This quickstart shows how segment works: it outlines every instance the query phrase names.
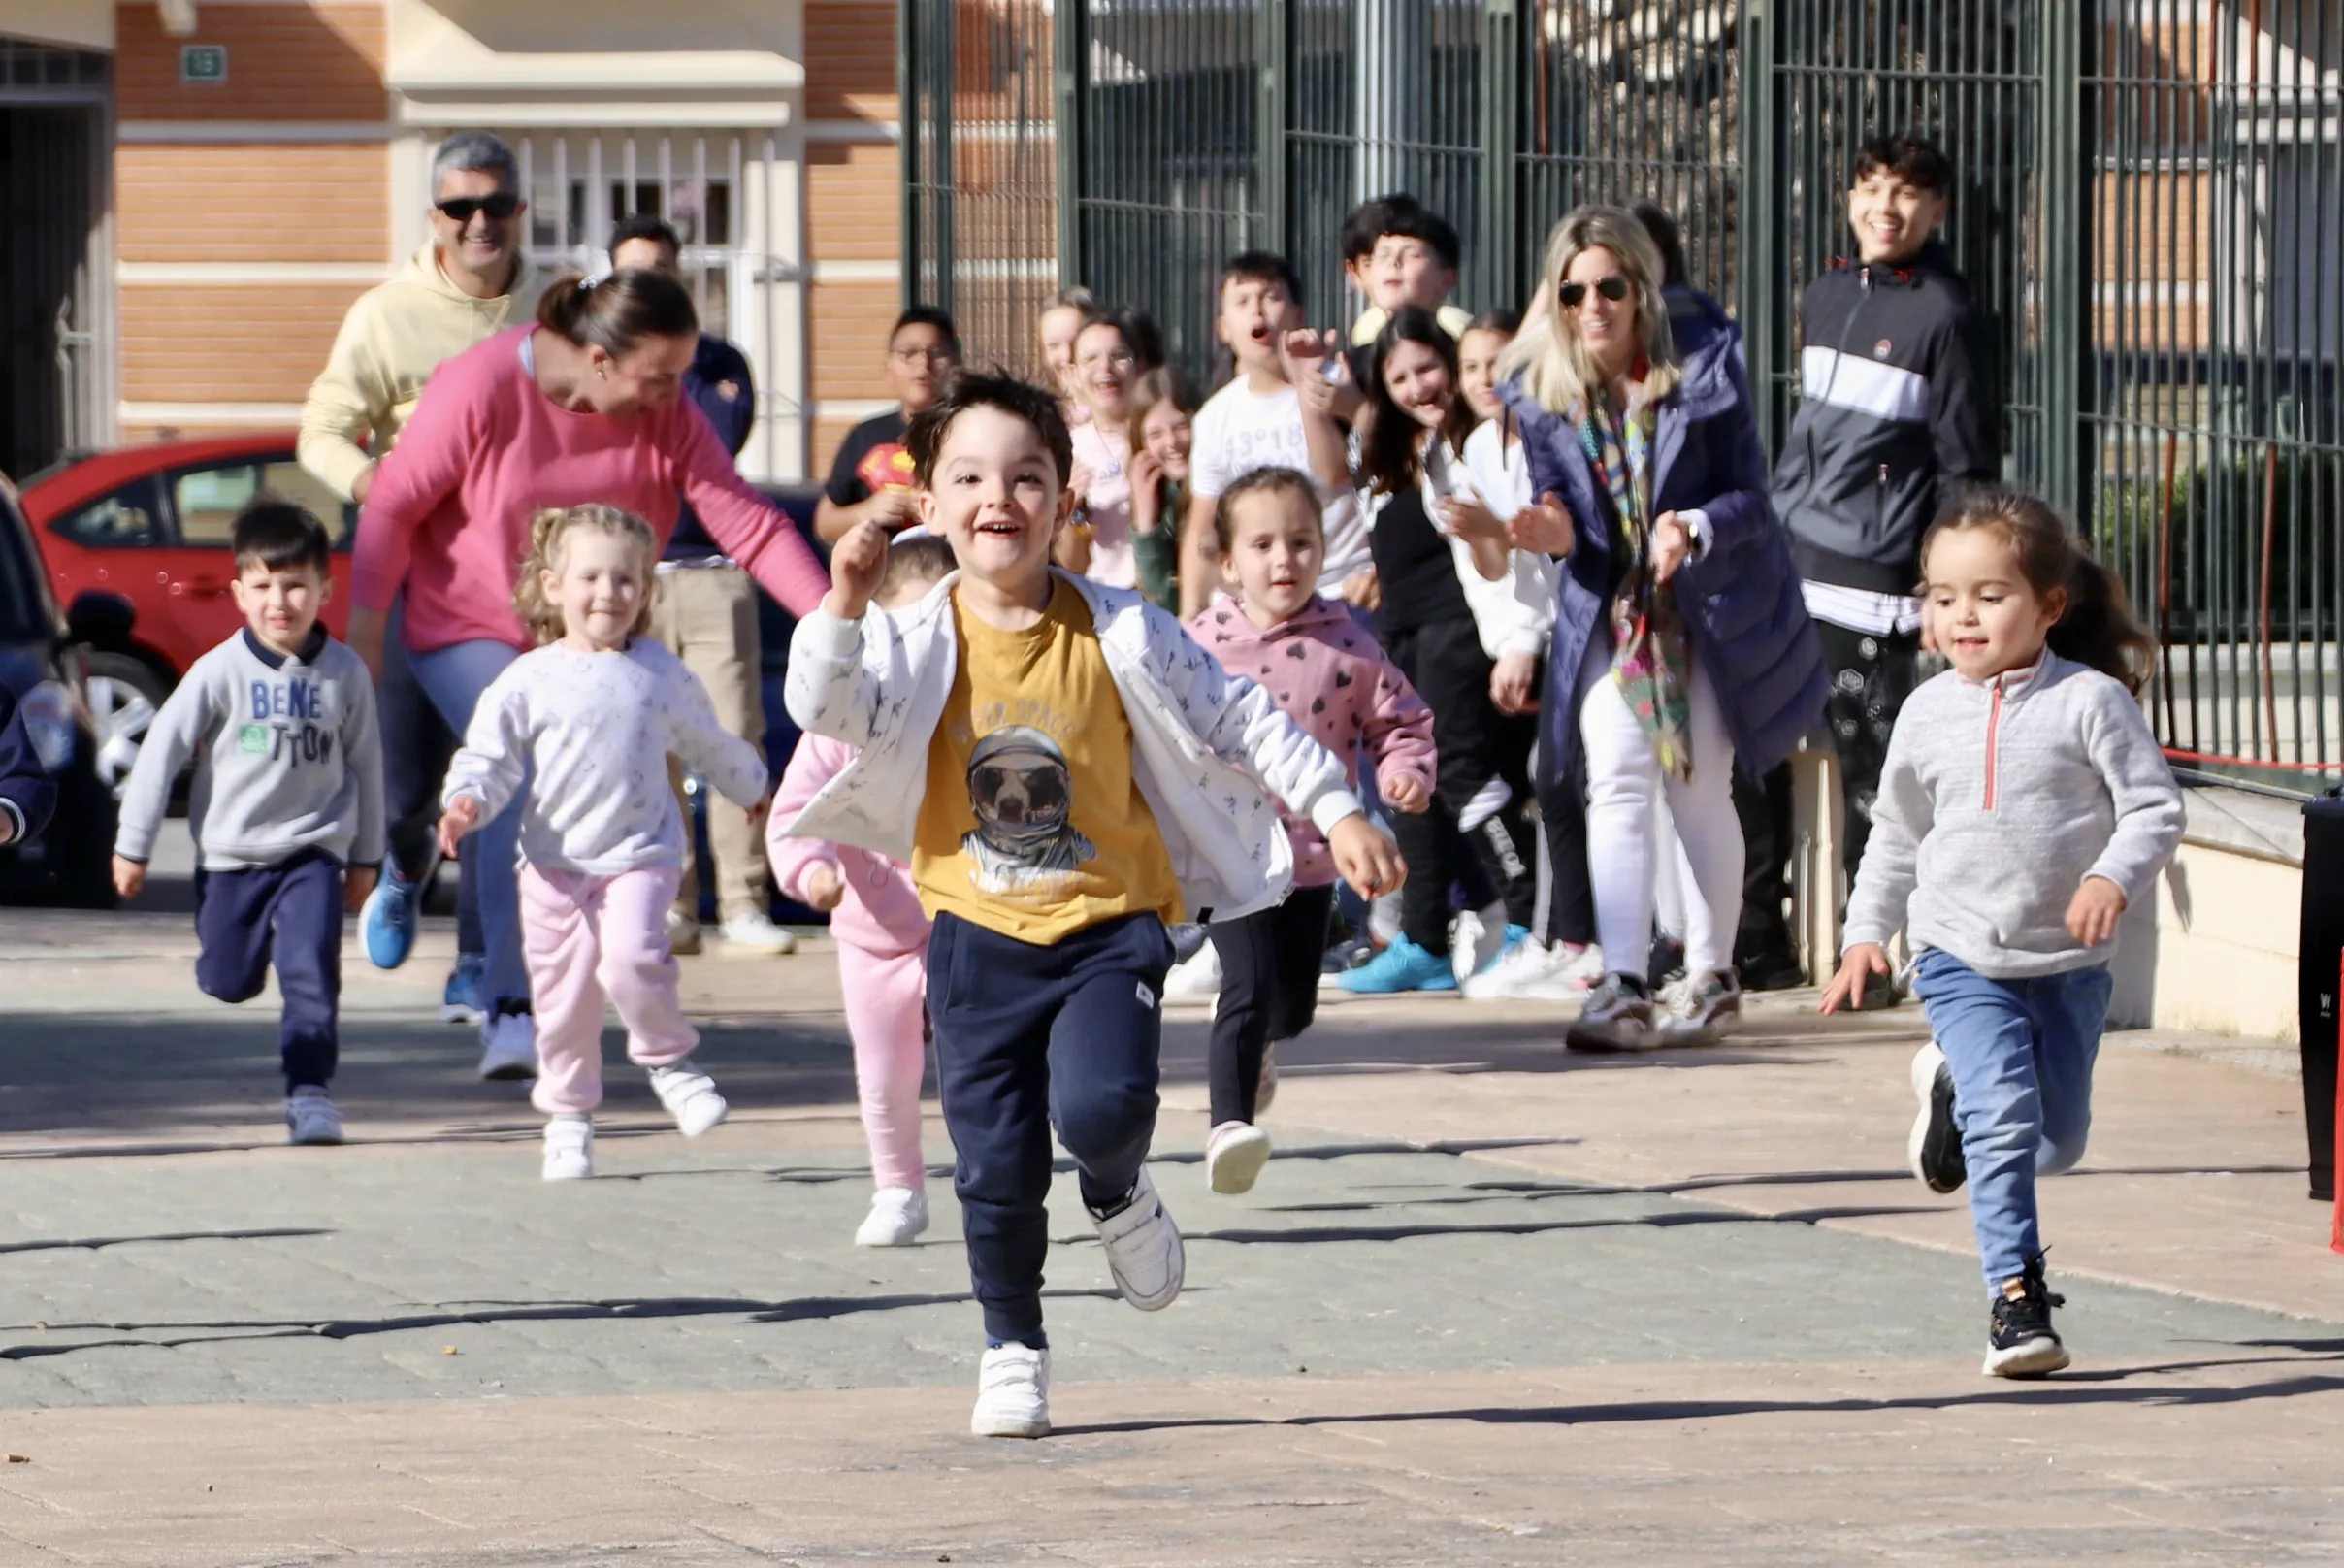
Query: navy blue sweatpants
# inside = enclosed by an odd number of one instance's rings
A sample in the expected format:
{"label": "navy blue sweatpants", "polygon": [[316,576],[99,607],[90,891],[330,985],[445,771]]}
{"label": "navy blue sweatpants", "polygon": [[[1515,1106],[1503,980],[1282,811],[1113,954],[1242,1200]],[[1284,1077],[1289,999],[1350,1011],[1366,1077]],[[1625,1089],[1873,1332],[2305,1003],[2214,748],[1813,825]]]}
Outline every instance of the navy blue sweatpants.
{"label": "navy blue sweatpants", "polygon": [[1157,1107],[1162,981],[1174,956],[1164,926],[1153,913],[1091,926],[1049,947],[1022,942],[943,913],[936,917],[928,954],[928,996],[944,1121],[957,1154],[956,1181],[972,1278],[989,1340],[1045,1346],[1040,1296],[1048,1236],[1045,1203],[1053,1174],[1052,1127],[1077,1166],[1084,1202],[1094,1212],[1112,1209],[1130,1193],[1152,1142]]}
{"label": "navy blue sweatpants", "polygon": [[321,850],[309,850],[271,867],[198,871],[196,926],[201,946],[196,970],[198,985],[209,996],[233,1004],[248,1000],[262,992],[273,961],[283,1004],[279,1050],[287,1088],[329,1084],[337,1064],[341,948],[343,921],[343,866]]}

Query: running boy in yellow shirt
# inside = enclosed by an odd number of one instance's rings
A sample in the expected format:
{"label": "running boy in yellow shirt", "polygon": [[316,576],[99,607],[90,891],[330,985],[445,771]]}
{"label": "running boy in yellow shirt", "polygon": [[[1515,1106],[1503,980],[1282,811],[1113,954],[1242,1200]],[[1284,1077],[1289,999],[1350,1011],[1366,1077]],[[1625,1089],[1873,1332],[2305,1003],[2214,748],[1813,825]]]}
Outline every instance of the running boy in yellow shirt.
{"label": "running boy in yellow shirt", "polygon": [[904,859],[934,924],[928,988],[945,1121],[958,1154],[956,1190],[987,1339],[971,1430],[980,1435],[1037,1437],[1048,1432],[1048,1356],[1040,1304],[1053,1125],[1074,1161],[1120,1293],[1142,1311],[1169,1306],[1184,1282],[1183,1243],[1143,1167],[1156,1116],[1161,982],[1172,958],[1166,922],[1246,914],[1280,902],[1291,885],[1292,858],[1272,795],[1324,831],[1340,872],[1366,897],[1394,890],[1406,873],[1387,834],[1364,814],[1338,761],[1280,710],[1269,690],[1228,673],[1168,615],[1140,597],[1052,569],[1050,544],[1069,516],[1070,440],[1055,396],[1005,376],[962,375],[908,430],[922,523],[950,541],[961,568],[916,604],[890,614],[869,608],[886,566],[887,533],[864,524],[836,546],[831,593],[795,635],[787,685],[788,710],[802,729],[859,747],[858,755],[785,830]]}

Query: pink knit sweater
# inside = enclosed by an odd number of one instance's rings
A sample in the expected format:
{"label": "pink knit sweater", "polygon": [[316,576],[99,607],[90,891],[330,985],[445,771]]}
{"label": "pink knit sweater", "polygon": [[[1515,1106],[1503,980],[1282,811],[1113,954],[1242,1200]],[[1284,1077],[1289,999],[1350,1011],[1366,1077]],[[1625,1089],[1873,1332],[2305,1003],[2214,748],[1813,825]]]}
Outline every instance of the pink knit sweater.
{"label": "pink knit sweater", "polygon": [[[1387,790],[1401,777],[1414,777],[1430,790],[1437,768],[1430,709],[1367,631],[1355,624],[1342,606],[1314,596],[1292,618],[1267,631],[1258,629],[1234,599],[1211,604],[1188,624],[1192,635],[1232,674],[1244,676],[1268,690],[1281,708],[1346,764],[1351,782],[1357,782],[1362,752],[1374,761],[1379,787]],[[1294,852],[1296,887],[1325,886],[1337,879],[1331,852],[1316,828],[1280,808]]]}
{"label": "pink knit sweater", "polygon": [[766,843],[770,867],[783,894],[804,901],[808,875],[818,866],[830,866],[847,885],[843,899],[830,915],[832,935],[869,953],[892,957],[924,949],[931,930],[905,864],[863,849],[782,834],[780,826],[793,820],[853,757],[853,748],[826,736],[806,735],[800,738],[778,786],[767,822]]}
{"label": "pink knit sweater", "polygon": [[828,590],[828,576],[791,521],[741,479],[706,418],[688,398],[625,419],[563,409],[542,393],[521,359],[522,341],[536,327],[520,327],[490,338],[439,365],[398,444],[382,461],[362,510],[351,580],[357,605],[383,611],[404,587],[406,638],[419,652],[475,639],[532,645],[510,604],[536,508],[597,502],[618,506],[646,519],[664,544],[679,514],[679,495],[689,500],[716,541],[795,616],[811,612]]}

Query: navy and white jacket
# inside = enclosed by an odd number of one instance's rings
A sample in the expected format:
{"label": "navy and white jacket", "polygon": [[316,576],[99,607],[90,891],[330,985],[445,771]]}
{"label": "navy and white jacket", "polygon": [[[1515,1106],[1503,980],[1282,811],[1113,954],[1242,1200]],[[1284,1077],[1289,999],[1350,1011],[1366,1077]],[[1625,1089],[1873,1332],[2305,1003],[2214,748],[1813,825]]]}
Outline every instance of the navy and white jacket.
{"label": "navy and white jacket", "polygon": [[49,771],[42,764],[24,726],[15,694],[4,684],[0,684],[0,814],[9,820],[11,843],[38,834],[46,826],[55,803],[56,787]]}
{"label": "navy and white jacket", "polygon": [[1802,400],[1773,477],[1774,506],[1791,534],[1796,564],[1807,579],[1893,596],[1916,593],[1921,537],[1956,482],[1999,477],[2000,389],[1993,376],[1987,323],[1942,245],[1933,242],[1904,267],[1835,261],[1807,289],[1802,304]]}

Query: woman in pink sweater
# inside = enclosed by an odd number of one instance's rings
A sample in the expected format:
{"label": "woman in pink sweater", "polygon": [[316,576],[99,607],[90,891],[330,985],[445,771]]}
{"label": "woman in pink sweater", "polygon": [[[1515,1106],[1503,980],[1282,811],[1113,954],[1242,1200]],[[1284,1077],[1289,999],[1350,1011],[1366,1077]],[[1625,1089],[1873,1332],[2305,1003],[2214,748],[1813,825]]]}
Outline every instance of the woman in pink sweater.
{"label": "woman in pink sweater", "polygon": [[[513,608],[513,593],[537,510],[602,502],[646,519],[664,545],[685,498],[731,556],[795,615],[811,611],[829,587],[823,568],[788,519],[736,475],[732,459],[698,408],[678,394],[698,343],[698,319],[685,288],[660,273],[629,269],[594,282],[561,279],[541,297],[537,324],[495,336],[439,366],[398,445],[383,458],[362,509],[352,579],[351,647],[378,670],[387,610],[404,592],[403,629],[419,683],[454,730],[465,733],[479,696],[533,642]],[[483,1076],[526,1076],[535,1069],[534,1031],[520,941],[515,868],[519,810],[511,806],[475,834],[486,955]]]}
{"label": "woman in pink sweater", "polygon": [[[768,861],[782,892],[831,916],[830,931],[837,944],[842,996],[853,1044],[860,1104],[871,1159],[875,1192],[856,1241],[864,1246],[907,1246],[929,1225],[921,1139],[921,1089],[926,1063],[926,964],[931,927],[905,864],[862,849],[782,834],[782,826],[795,820],[853,756],[852,748],[822,735],[802,736],[777,790],[767,827]],[[912,604],[956,568],[952,550],[941,537],[924,535],[895,540],[876,604],[888,611]]]}
{"label": "woman in pink sweater", "polygon": [[[1270,691],[1281,708],[1345,763],[1355,785],[1363,753],[1373,761],[1382,800],[1402,812],[1420,813],[1429,804],[1436,768],[1431,711],[1365,629],[1315,593],[1324,548],[1318,493],[1311,478],[1292,469],[1267,468],[1246,474],[1221,495],[1214,519],[1222,581],[1236,587],[1236,597],[1208,606],[1189,625],[1190,634],[1229,670]],[[1277,907],[1207,927],[1223,970],[1211,1041],[1209,1075],[1213,1125],[1205,1150],[1209,1181],[1216,1192],[1248,1192],[1269,1155],[1269,1139],[1253,1123],[1274,1090],[1273,1042],[1297,1037],[1313,1021],[1337,873],[1327,844],[1309,822],[1282,814],[1296,861],[1293,892]]]}

